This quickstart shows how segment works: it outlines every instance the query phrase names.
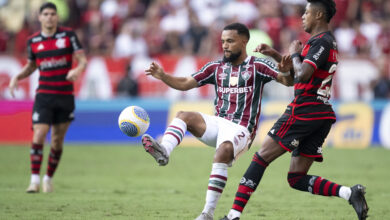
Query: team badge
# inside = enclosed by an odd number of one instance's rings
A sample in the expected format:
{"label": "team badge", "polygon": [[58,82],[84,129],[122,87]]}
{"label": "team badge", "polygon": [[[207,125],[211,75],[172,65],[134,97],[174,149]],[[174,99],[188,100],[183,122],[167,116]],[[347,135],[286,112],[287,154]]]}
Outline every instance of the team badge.
{"label": "team badge", "polygon": [[244,80],[246,81],[250,78],[251,74],[251,72],[249,71],[242,71],[241,75]]}
{"label": "team badge", "polygon": [[65,39],[64,38],[60,38],[56,41],[55,45],[56,43],[57,48],[62,49],[60,48],[65,48]]}
{"label": "team badge", "polygon": [[230,79],[230,86],[236,86],[238,82],[238,77],[236,76],[231,76]]}

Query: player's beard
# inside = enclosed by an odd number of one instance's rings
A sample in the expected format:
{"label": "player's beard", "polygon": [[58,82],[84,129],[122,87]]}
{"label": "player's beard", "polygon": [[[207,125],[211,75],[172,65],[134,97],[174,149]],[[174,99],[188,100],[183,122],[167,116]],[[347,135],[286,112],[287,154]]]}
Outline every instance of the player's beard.
{"label": "player's beard", "polygon": [[228,57],[227,58],[224,54],[223,61],[224,62],[233,62],[237,60],[241,55],[241,51],[240,51],[236,53],[231,52],[230,56]]}

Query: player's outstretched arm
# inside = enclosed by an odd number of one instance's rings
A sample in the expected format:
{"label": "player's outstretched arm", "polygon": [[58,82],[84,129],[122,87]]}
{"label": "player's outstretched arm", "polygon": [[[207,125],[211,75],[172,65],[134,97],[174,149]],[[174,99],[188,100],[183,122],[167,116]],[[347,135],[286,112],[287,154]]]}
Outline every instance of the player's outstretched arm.
{"label": "player's outstretched arm", "polygon": [[179,90],[184,91],[197,87],[198,85],[196,81],[192,76],[184,77],[176,77],[169,74],[166,74],[161,66],[159,66],[156,62],[152,62],[149,68],[145,70],[146,75],[150,75],[157,79],[161,80],[162,81],[167,85],[172,88]]}
{"label": "player's outstretched arm", "polygon": [[294,73],[293,68],[292,59],[290,55],[284,55],[286,56],[282,56],[281,60],[278,64],[279,74],[278,74],[276,79],[277,81],[278,82],[287,86],[293,86],[294,84]]}
{"label": "player's outstretched arm", "polygon": [[25,65],[20,73],[12,77],[9,84],[9,89],[12,97],[15,97],[14,92],[18,85],[18,81],[23,79],[29,76],[35,71],[37,67],[35,61],[28,60],[27,64]]}
{"label": "player's outstretched arm", "polygon": [[68,72],[66,79],[73,82],[76,81],[85,69],[87,65],[87,59],[85,54],[83,50],[81,50],[74,53],[74,57],[77,62],[77,66],[73,69]]}
{"label": "player's outstretched arm", "polygon": [[282,58],[282,55],[277,51],[273,48],[266,44],[262,44],[264,43],[260,44],[255,48],[254,52],[258,52],[271,57],[277,61],[278,63],[281,62]]}

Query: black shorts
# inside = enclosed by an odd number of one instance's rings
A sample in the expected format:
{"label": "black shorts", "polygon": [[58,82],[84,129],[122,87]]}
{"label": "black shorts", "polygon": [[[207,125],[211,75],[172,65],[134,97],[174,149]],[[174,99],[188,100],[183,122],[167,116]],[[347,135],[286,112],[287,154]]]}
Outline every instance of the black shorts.
{"label": "black shorts", "polygon": [[321,162],[323,161],[322,152],[322,146],[330,130],[334,120],[324,119],[326,120],[299,120],[292,116],[288,114],[284,114],[273,126],[267,134],[274,139],[279,145],[288,151],[292,152],[292,156],[297,156],[299,155],[307,157],[313,157],[316,161]]}
{"label": "black shorts", "polygon": [[55,124],[73,121],[74,119],[75,100],[73,95],[64,95],[46,94],[42,94],[40,93],[36,95],[32,115],[32,120],[33,124],[39,123],[50,124]]}

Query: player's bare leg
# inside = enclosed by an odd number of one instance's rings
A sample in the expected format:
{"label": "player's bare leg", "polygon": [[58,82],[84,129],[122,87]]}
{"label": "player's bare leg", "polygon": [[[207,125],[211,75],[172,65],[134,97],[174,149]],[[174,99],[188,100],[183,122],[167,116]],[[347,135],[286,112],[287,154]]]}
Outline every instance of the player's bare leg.
{"label": "player's bare leg", "polygon": [[276,142],[271,137],[267,136],[264,142],[262,147],[254,155],[251,163],[241,180],[237,191],[233,205],[227,216],[221,219],[228,220],[235,220],[239,219],[245,207],[251,196],[256,189],[259,184],[267,166],[274,160],[285,153],[287,151]]}
{"label": "player's bare leg", "polygon": [[169,157],[174,148],[180,144],[187,130],[193,134],[194,136],[199,137],[204,133],[206,126],[202,116],[196,112],[189,112],[179,111],[175,117],[167,128],[162,139],[161,143],[159,143],[148,134],[144,134],[142,138],[142,143],[145,149],[157,162],[161,166],[165,166],[169,161]]}
{"label": "player's bare leg", "polygon": [[367,218],[368,207],[364,196],[365,192],[365,187],[359,184],[352,187],[343,186],[332,182],[328,180],[318,176],[308,175],[307,174],[314,160],[314,158],[305,157],[301,156],[292,157],[290,165],[290,170],[288,174],[288,181],[291,187],[298,190],[303,191],[311,192],[312,194],[326,196],[337,196],[346,199],[352,205],[356,212],[359,220],[363,220]]}
{"label": "player's bare leg", "polygon": [[43,178],[43,183],[42,188],[44,193],[49,193],[53,191],[53,187],[52,178],[55,172],[60,160],[62,153],[63,147],[63,143],[65,136],[70,124],[70,122],[68,122],[64,123],[56,124],[52,125],[51,140],[51,147],[48,159],[48,163],[47,172]]}
{"label": "player's bare leg", "polygon": [[30,153],[31,169],[31,177],[30,184],[25,192],[30,193],[38,193],[40,188],[40,169],[42,161],[43,150],[43,146],[45,141],[46,136],[50,128],[48,124],[44,124],[38,123],[40,124],[34,124],[33,127],[33,139]]}

